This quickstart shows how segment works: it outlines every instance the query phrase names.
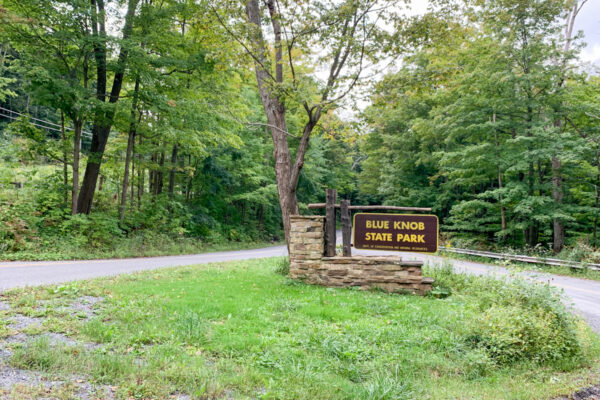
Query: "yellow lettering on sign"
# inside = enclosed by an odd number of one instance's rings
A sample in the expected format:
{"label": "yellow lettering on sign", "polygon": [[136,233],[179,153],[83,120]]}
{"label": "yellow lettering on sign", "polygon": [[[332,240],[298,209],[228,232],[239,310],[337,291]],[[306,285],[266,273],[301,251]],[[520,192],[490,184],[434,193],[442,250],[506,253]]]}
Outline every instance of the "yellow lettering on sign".
{"label": "yellow lettering on sign", "polygon": [[366,221],[366,228],[379,229],[389,229],[389,221],[368,220],[366,220]]}
{"label": "yellow lettering on sign", "polygon": [[392,234],[390,233],[383,233],[367,232],[365,236],[365,240],[370,241],[384,241],[391,242],[392,240]]}
{"label": "yellow lettering on sign", "polygon": [[397,234],[397,236],[396,241],[400,242],[419,243],[425,243],[425,235],[405,234]]}
{"label": "yellow lettering on sign", "polygon": [[401,230],[424,230],[426,225],[422,222],[418,222],[398,221],[394,221],[394,229]]}

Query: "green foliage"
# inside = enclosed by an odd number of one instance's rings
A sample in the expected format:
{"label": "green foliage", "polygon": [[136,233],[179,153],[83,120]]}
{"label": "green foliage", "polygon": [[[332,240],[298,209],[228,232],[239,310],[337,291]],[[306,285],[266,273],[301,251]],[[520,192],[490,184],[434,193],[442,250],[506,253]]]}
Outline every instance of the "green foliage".
{"label": "green foliage", "polygon": [[562,35],[567,2],[551,0],[533,2],[512,0],[492,3],[465,1],[435,4],[427,18],[429,25],[426,29],[431,41],[415,48],[398,72],[389,74],[375,87],[371,105],[363,115],[372,132],[361,139],[361,150],[366,157],[361,166],[361,191],[385,203],[433,207],[451,241],[463,239],[487,245],[491,244],[534,247],[539,244],[545,247],[554,240],[552,223],[559,222],[566,227],[567,243],[575,243],[581,235],[597,245],[598,203],[593,188],[598,186],[598,121],[591,110],[598,109],[597,78],[574,72],[579,37],[571,38],[569,51]]}
{"label": "green foliage", "polygon": [[580,323],[565,307],[562,295],[551,285],[524,280],[516,276],[504,279],[491,278],[480,278],[454,273],[450,263],[438,268],[428,268],[424,273],[434,277],[438,286],[452,288],[456,295],[467,296],[474,296],[478,301],[472,306],[478,310],[478,314],[470,326],[470,333],[466,340],[467,345],[486,354],[493,363],[500,366],[511,365],[520,362],[528,362],[541,365],[571,363],[579,358],[587,345],[585,336],[579,333]]}

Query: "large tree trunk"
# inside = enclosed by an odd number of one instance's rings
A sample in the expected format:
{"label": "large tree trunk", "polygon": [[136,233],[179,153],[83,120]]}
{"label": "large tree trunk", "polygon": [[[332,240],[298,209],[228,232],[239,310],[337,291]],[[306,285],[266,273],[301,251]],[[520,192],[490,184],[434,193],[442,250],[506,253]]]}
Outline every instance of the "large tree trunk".
{"label": "large tree trunk", "polygon": [[[260,11],[258,0],[248,0],[246,4],[246,10],[249,20],[255,31],[251,33],[251,38],[257,51],[257,60],[255,60],[255,71],[261,100],[269,125],[274,146],[273,153],[278,193],[286,242],[289,246],[290,228],[290,216],[299,213],[296,189],[300,171],[303,165],[310,134],[316,122],[313,118],[321,114],[309,112],[309,122],[305,128],[296,155],[296,161],[293,166],[287,138],[286,109],[284,104],[268,85],[272,78],[266,67],[268,63],[266,59],[266,46],[262,30]],[[267,0],[267,5],[269,9],[275,40],[275,70],[274,83],[283,83],[283,77],[281,31],[275,5],[273,0]]]}
{"label": "large tree trunk", "polygon": [[[89,156],[78,200],[77,213],[90,213],[103,155],[115,114],[115,105],[119,98],[122,87],[128,53],[127,46],[122,45],[119,54],[112,87],[109,97],[109,102],[113,107],[100,107],[96,110],[92,132],[92,142]],[[92,28],[95,38],[93,45],[97,68],[97,86],[96,95],[99,101],[105,102],[106,98],[107,72],[107,59],[105,17],[104,0],[91,0],[93,9],[92,18]],[[131,36],[135,11],[139,0],[129,0],[123,31],[123,41],[127,40]]]}

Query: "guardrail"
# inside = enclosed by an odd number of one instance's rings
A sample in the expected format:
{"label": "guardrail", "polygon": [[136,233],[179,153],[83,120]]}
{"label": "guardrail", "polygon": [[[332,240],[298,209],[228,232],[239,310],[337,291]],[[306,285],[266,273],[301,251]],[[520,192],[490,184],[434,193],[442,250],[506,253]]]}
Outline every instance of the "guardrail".
{"label": "guardrail", "polygon": [[600,271],[600,264],[590,263],[584,263],[573,261],[557,259],[553,258],[535,257],[520,255],[516,255],[496,253],[493,252],[453,248],[439,248],[439,251],[442,251],[450,253],[463,254],[489,258],[500,259],[512,261],[517,261],[527,263],[541,264],[559,266],[564,266],[577,269],[588,269]]}

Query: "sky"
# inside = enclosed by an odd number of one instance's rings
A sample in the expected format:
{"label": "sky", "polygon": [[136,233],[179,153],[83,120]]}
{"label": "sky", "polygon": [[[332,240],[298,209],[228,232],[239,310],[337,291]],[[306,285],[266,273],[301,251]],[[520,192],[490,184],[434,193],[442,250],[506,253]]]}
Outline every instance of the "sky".
{"label": "sky", "polygon": [[588,0],[577,17],[575,27],[578,31],[581,30],[584,34],[584,41],[587,42],[587,46],[581,51],[581,59],[584,61],[593,63],[600,66],[600,0]]}

